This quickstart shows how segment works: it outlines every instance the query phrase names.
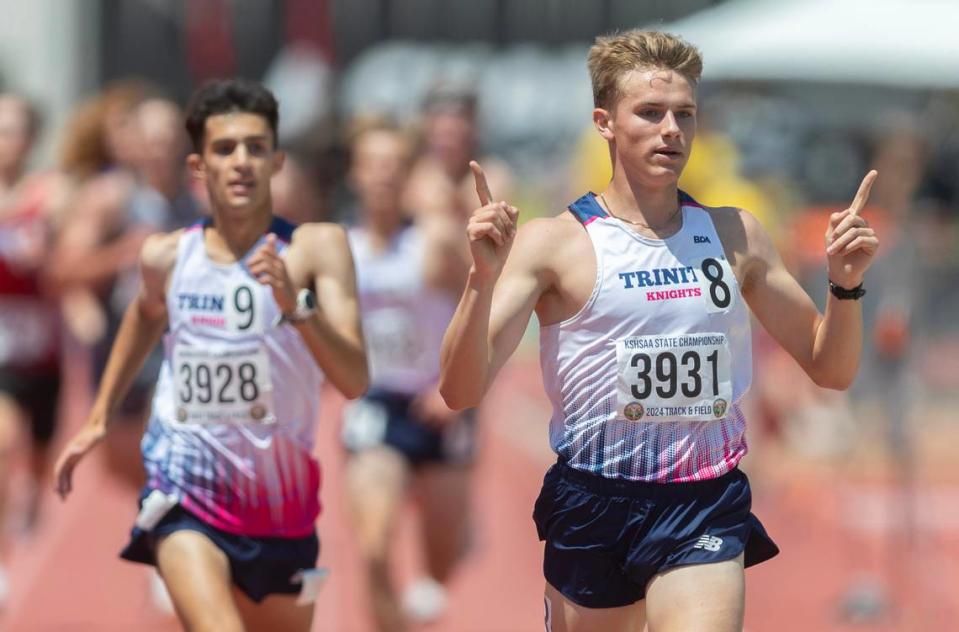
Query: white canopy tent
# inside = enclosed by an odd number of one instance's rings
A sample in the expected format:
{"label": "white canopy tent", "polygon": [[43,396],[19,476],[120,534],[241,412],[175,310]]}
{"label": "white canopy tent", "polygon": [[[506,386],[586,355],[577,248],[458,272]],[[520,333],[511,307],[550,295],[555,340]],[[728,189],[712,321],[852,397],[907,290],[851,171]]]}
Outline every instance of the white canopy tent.
{"label": "white canopy tent", "polygon": [[658,28],[683,36],[701,49],[705,60],[704,78],[708,80],[799,80],[881,85],[904,88],[959,88],[959,0],[735,0]]}

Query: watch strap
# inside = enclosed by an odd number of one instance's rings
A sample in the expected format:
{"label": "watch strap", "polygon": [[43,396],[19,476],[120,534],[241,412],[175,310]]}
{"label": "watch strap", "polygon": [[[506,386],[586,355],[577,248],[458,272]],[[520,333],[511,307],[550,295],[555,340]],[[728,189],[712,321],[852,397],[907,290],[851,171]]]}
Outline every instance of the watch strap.
{"label": "watch strap", "polygon": [[853,288],[845,288],[836,284],[830,280],[829,285],[830,292],[839,300],[858,300],[867,293],[862,283]]}

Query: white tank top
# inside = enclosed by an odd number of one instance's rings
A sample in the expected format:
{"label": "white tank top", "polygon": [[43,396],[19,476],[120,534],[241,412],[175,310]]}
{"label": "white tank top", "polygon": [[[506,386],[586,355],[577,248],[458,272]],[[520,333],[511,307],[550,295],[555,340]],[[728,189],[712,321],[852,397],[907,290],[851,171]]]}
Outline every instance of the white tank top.
{"label": "white tank top", "polygon": [[[164,338],[165,356],[153,402],[152,417],[142,445],[150,487],[178,493],[182,505],[223,530],[250,535],[293,537],[310,533],[318,512],[319,469],[312,455],[323,375],[298,332],[289,324],[273,325],[279,310],[269,286],[260,284],[249,272],[244,262],[264,242],[261,237],[239,263],[217,264],[205,252],[203,223],[182,233],[167,298],[169,329]],[[277,218],[269,230],[278,236],[277,251],[285,252],[295,226]]]}
{"label": "white tank top", "polygon": [[664,241],[641,236],[620,220],[607,215],[590,192],[571,205],[569,209],[584,226],[595,250],[597,270],[594,291],[581,311],[564,322],[541,328],[541,363],[546,391],[554,407],[549,431],[552,448],[572,467],[607,477],[660,482],[680,482],[715,478],[733,469],[746,451],[745,422],[738,403],[750,386],[752,370],[749,314],[708,210],[681,193],[682,228]]}
{"label": "white tank top", "polygon": [[359,226],[349,229],[349,239],[355,263],[360,307],[371,375],[371,387],[401,394],[414,395],[435,384],[438,378],[440,350],[443,336],[455,309],[454,300],[448,293],[429,287],[424,277],[424,236],[418,227],[409,226],[396,233],[383,250],[374,251],[368,231]]}

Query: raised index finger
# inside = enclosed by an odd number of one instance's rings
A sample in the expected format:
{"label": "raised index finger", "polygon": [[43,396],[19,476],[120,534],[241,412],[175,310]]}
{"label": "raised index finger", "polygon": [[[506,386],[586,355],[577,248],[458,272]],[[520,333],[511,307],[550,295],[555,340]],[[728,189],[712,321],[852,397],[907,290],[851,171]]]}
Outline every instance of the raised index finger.
{"label": "raised index finger", "polygon": [[850,207],[850,210],[853,215],[858,215],[867,203],[872,186],[878,175],[877,170],[870,170],[864,178]]}
{"label": "raised index finger", "polygon": [[487,183],[484,171],[480,165],[475,161],[470,161],[469,165],[473,173],[475,182],[475,186],[481,205],[485,206],[492,202],[492,196]]}

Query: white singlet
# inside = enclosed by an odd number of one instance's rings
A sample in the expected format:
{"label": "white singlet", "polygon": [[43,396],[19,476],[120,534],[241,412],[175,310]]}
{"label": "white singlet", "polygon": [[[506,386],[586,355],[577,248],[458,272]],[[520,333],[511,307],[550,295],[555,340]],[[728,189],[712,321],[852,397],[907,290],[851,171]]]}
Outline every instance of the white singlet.
{"label": "white singlet", "polygon": [[590,193],[571,204],[570,211],[582,222],[594,247],[597,269],[594,291],[580,312],[567,320],[541,329],[541,363],[546,391],[553,405],[550,433],[551,446],[570,466],[606,477],[659,482],[680,482],[715,478],[733,469],[746,452],[745,425],[739,402],[750,386],[752,371],[749,314],[709,212],[682,193],[682,228],[664,241],[641,236],[620,220],[608,215]]}
{"label": "white singlet", "polygon": [[438,378],[440,350],[444,333],[455,309],[455,302],[448,293],[428,286],[424,274],[424,236],[416,226],[408,226],[395,234],[383,250],[374,251],[368,231],[358,226],[349,230],[349,239],[355,263],[359,298],[364,334],[367,345],[372,387],[400,394],[414,395],[435,384]]}
{"label": "white singlet", "polygon": [[[208,257],[204,243],[204,223],[183,232],[167,297],[169,329],[164,339],[165,356],[153,402],[152,415],[142,444],[149,487],[178,494],[182,506],[222,530],[253,536],[299,537],[311,533],[318,513],[319,466],[312,455],[323,375],[299,333],[289,324],[273,326],[279,310],[269,286],[258,283],[244,263],[263,242],[261,237],[239,263],[219,265]],[[278,236],[277,252],[285,252],[295,226],[275,217],[269,231]]]}

